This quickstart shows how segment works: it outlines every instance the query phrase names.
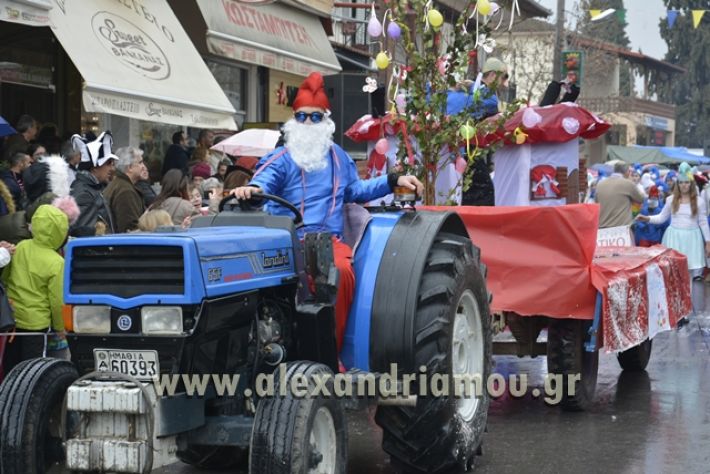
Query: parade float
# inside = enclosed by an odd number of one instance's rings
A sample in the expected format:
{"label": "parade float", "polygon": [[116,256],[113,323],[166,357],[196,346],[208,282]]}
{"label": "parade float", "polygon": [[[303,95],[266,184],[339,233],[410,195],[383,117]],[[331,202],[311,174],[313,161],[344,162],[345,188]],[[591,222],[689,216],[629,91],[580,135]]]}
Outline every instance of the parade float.
{"label": "parade float", "polygon": [[[491,307],[494,332],[509,330],[513,338],[495,338],[493,353],[526,356],[547,355],[549,372],[567,377],[580,376],[574,395],[566,394],[562,402],[564,409],[586,409],[593,399],[596,383],[599,350],[616,353],[622,369],[643,370],[649,361],[653,337],[659,332],[669,330],[691,312],[690,285],[685,256],[664,247],[641,248],[624,246],[598,229],[598,205],[579,203],[586,190],[586,162],[579,158],[579,140],[599,138],[611,127],[604,120],[574,103],[563,103],[544,107],[525,107],[512,114],[503,124],[495,128],[501,117],[488,118],[491,132],[478,135],[473,139],[477,148],[497,147],[494,156],[495,207],[454,207],[465,223],[471,239],[481,251],[481,258],[488,270],[488,286],[493,296]],[[392,114],[381,118],[363,117],[346,133],[352,139],[369,141],[372,149],[384,135],[398,147],[405,135],[403,122]],[[386,161],[371,159],[368,173],[386,172]],[[539,335],[546,327],[547,341],[539,340]],[[449,210],[453,208],[439,206],[428,209]]]}

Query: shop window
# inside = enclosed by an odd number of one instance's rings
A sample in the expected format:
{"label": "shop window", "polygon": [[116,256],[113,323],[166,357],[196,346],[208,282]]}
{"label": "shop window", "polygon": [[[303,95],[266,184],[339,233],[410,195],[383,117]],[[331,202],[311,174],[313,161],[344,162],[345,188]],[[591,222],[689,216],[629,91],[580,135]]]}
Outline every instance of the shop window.
{"label": "shop window", "polygon": [[206,64],[236,111],[234,118],[237,123],[237,126],[241,129],[246,118],[246,111],[249,104],[247,98],[247,69],[224,63],[224,62],[213,60],[207,60]]}
{"label": "shop window", "polygon": [[180,126],[151,122],[139,121],[140,144],[139,146],[144,152],[144,161],[148,169],[151,182],[159,182],[161,177],[162,164],[168,148],[172,142],[172,134],[182,129]]}

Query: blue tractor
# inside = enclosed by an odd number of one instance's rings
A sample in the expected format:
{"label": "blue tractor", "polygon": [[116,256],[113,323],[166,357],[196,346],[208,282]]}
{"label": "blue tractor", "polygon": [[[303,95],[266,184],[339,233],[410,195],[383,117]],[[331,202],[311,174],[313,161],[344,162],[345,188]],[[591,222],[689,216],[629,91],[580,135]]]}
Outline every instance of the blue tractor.
{"label": "blue tractor", "polygon": [[[67,320],[71,360],[43,358],[25,361],[11,370],[0,389],[0,466],[3,474],[40,473],[59,462],[72,471],[144,473],[179,460],[203,468],[249,467],[251,473],[346,473],[347,427],[344,408],[364,400],[378,404],[375,421],[383,429],[383,447],[395,465],[407,472],[442,472],[458,466],[469,469],[480,449],[490,400],[482,386],[491,368],[490,298],[485,285],[485,270],[460,218],[455,213],[350,207],[346,237],[353,247],[356,288],[342,351],[336,352],[333,303],[338,280],[329,234],[307,234],[303,240],[296,238],[301,219],[298,209],[277,197],[262,195],[262,200],[277,200],[291,209],[295,218],[269,215],[246,203],[221,202],[229,208],[214,216],[197,218],[190,229],[162,228],[155,232],[76,239],[66,246],[64,294],[72,315]],[[339,372],[339,359],[348,370]]]}

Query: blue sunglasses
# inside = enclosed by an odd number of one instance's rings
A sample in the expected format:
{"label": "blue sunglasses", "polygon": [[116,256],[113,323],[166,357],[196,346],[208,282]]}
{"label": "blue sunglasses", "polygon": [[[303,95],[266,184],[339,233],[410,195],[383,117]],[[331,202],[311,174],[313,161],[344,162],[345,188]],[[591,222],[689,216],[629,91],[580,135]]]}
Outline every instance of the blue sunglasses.
{"label": "blue sunglasses", "polygon": [[311,122],[315,124],[320,123],[324,117],[324,113],[320,112],[314,112],[310,113],[302,112],[296,112],[294,115],[295,119],[300,123],[305,123],[308,118],[310,117]]}

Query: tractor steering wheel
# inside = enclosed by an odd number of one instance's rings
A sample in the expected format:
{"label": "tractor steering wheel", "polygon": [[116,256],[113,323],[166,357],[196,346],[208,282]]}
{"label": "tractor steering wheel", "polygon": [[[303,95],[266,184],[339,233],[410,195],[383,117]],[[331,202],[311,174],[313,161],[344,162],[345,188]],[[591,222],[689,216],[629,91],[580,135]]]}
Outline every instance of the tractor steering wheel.
{"label": "tractor steering wheel", "polygon": [[251,199],[247,200],[238,200],[235,196],[231,195],[224,197],[220,202],[218,208],[219,212],[223,211],[227,203],[232,201],[236,201],[242,211],[247,212],[255,210],[262,205],[258,203],[263,199],[273,201],[285,207],[294,214],[293,224],[298,228],[303,225],[303,217],[298,208],[286,200],[278,196],[264,193],[253,193]]}

